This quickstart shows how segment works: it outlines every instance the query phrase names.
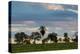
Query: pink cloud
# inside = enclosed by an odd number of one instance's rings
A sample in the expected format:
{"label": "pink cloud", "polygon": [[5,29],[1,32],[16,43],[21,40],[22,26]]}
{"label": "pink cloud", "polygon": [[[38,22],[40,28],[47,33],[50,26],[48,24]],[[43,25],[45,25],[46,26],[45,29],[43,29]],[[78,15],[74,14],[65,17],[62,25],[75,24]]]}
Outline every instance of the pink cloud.
{"label": "pink cloud", "polygon": [[49,10],[64,10],[64,7],[62,5],[58,5],[48,4],[43,4],[44,7]]}

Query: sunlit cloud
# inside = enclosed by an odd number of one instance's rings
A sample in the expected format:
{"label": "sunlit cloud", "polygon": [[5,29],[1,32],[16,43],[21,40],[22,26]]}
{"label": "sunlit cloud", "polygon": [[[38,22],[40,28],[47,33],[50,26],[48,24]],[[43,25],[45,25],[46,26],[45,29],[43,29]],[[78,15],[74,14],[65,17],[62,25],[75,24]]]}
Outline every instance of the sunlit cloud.
{"label": "sunlit cloud", "polygon": [[[65,8],[65,6],[64,5],[60,5],[50,4],[43,4],[44,8],[46,8],[48,10],[59,10],[66,11],[70,11],[76,13],[78,13],[78,11],[70,8]],[[71,6],[74,7],[76,6]]]}
{"label": "sunlit cloud", "polygon": [[60,5],[49,4],[45,4],[43,5],[46,9],[51,10],[64,10],[64,7]]}
{"label": "sunlit cloud", "polygon": [[58,5],[49,5],[47,6],[48,10],[64,10],[64,8],[62,6]]}

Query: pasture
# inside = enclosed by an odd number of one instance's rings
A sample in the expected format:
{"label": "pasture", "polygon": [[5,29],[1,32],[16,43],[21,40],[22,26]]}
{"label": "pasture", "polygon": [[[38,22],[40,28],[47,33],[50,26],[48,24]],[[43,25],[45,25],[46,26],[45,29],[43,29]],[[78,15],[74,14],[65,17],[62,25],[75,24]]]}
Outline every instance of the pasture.
{"label": "pasture", "polygon": [[12,44],[11,47],[11,52],[14,53],[24,52],[28,52],[41,51],[46,51],[59,50],[64,50],[73,49],[77,49],[78,48],[78,44],[76,43],[54,43],[52,44],[25,44],[27,45],[19,44]]}

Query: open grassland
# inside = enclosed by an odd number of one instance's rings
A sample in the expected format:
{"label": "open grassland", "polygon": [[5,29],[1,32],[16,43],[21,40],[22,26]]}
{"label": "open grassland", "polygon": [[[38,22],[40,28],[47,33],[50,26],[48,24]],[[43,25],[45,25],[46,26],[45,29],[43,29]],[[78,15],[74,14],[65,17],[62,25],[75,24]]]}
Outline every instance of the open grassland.
{"label": "open grassland", "polygon": [[25,44],[27,45],[19,44],[13,44],[11,45],[11,49],[12,53],[25,52],[29,52],[38,51],[42,51],[55,50],[62,50],[73,49],[77,49],[78,48],[78,44],[76,43],[54,43],[52,44]]}

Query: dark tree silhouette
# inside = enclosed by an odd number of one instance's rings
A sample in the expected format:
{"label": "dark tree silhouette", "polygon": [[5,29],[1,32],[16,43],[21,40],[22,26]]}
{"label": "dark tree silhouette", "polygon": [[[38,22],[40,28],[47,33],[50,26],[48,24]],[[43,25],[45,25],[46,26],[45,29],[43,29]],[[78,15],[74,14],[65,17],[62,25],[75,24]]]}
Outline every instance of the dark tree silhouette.
{"label": "dark tree silhouette", "polygon": [[32,32],[31,37],[33,40],[34,38],[34,43],[35,45],[35,40],[40,40],[41,38],[41,36],[39,32]]}
{"label": "dark tree silhouette", "polygon": [[17,41],[17,44],[20,44],[21,40],[20,35],[20,33],[16,33],[15,36],[16,41],[15,39],[16,43]]}
{"label": "dark tree silhouette", "polygon": [[69,41],[68,33],[64,33],[64,40],[67,44]]}
{"label": "dark tree silhouette", "polygon": [[76,39],[75,37],[75,42],[78,42],[78,32],[75,33]]}
{"label": "dark tree silhouette", "polygon": [[45,26],[41,26],[39,30],[40,30],[41,35],[44,36],[46,30]]}
{"label": "dark tree silhouette", "polygon": [[55,41],[53,42],[57,43],[57,33],[53,33],[55,32],[48,34],[48,38],[52,40],[50,41]]}
{"label": "dark tree silhouette", "polygon": [[27,38],[26,34],[23,32],[20,33],[22,42],[23,42],[23,39]]}
{"label": "dark tree silhouette", "polygon": [[20,44],[21,43],[23,43],[23,41],[26,37],[26,34],[23,32],[19,32],[21,33],[16,33],[15,36],[16,41],[15,39],[15,41]]}
{"label": "dark tree silhouette", "polygon": [[33,39],[37,39],[41,38],[41,36],[39,32],[32,32],[32,35],[31,35]]}
{"label": "dark tree silhouette", "polygon": [[61,42],[63,40],[60,38],[57,40]]}
{"label": "dark tree silhouette", "polygon": [[78,42],[78,32],[75,32],[74,36],[76,37],[73,39],[71,39],[75,42]]}

